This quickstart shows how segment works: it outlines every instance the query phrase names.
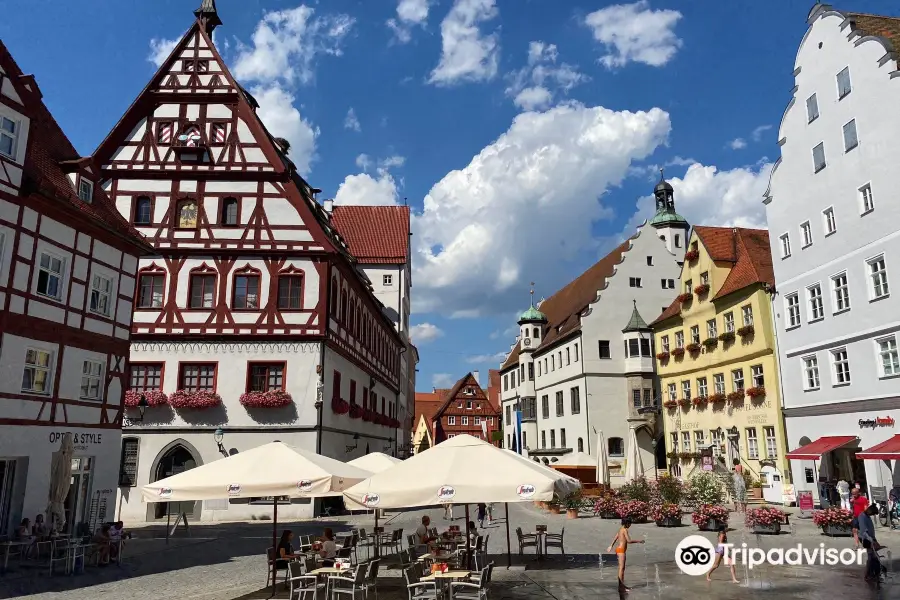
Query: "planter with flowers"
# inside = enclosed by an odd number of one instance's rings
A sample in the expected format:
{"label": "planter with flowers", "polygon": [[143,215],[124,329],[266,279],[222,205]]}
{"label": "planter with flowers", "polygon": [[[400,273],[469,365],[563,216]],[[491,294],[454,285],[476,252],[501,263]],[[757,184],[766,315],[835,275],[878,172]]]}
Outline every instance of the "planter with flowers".
{"label": "planter with flowers", "polygon": [[718,345],[718,338],[714,337],[705,339],[702,343],[703,345],[709,352]]}
{"label": "planter with flowers", "polygon": [[709,284],[700,284],[694,288],[694,293],[699,297],[708,294],[710,288]]}
{"label": "planter with flowers", "polygon": [[151,390],[139,391],[129,390],[125,392],[125,406],[130,408],[139,407],[142,395],[144,398],[148,407],[161,406],[168,403],[168,396],[164,393],[158,390]]}
{"label": "planter with flowers", "polygon": [[593,509],[594,513],[604,519],[615,519],[619,518],[617,511],[619,501],[616,493],[608,492],[595,501]]}
{"label": "planter with flowers", "polygon": [[354,419],[358,419],[362,417],[363,411],[362,407],[354,402],[350,404],[349,414],[350,418]]}
{"label": "planter with flowers", "polygon": [[690,250],[684,253],[684,257],[685,261],[690,262],[696,261],[699,257],[699,250]]}
{"label": "planter with flowers", "polygon": [[743,338],[754,334],[755,330],[753,325],[748,325],[741,327],[737,330],[737,334]]}
{"label": "planter with flowers", "polygon": [[692,522],[699,527],[700,531],[717,531],[721,525],[727,526],[729,515],[728,509],[720,505],[702,504],[693,511],[692,518]]}
{"label": "planter with flowers", "polygon": [[689,303],[691,302],[693,298],[693,294],[689,293],[684,293],[682,294],[681,294],[676,297],[676,301],[677,301],[683,304]]}
{"label": "planter with flowers", "polygon": [[666,457],[670,459],[676,459],[679,457],[679,453],[676,451],[670,451],[666,453]]}
{"label": "planter with flowers", "polygon": [[217,394],[211,391],[205,390],[190,391],[186,390],[178,390],[169,397],[169,404],[176,409],[183,409],[200,410],[212,408],[221,405],[222,401],[221,397]]}
{"label": "planter with flowers", "polygon": [[245,393],[240,396],[239,400],[242,405],[249,408],[276,408],[288,406],[293,402],[291,395],[283,390],[272,390],[264,392],[258,391]]}
{"label": "planter with flowers", "polygon": [[691,403],[690,399],[684,398],[682,398],[677,401],[679,406],[683,408],[687,408],[690,407]]}
{"label": "planter with flowers", "polygon": [[781,526],[785,521],[786,513],[778,509],[766,507],[751,509],[747,510],[746,517],[746,525],[750,528],[752,533],[760,533],[779,534],[781,530]]}
{"label": "planter with flowers", "polygon": [[647,502],[640,500],[630,500],[628,501],[620,501],[617,505],[616,512],[620,518],[630,518],[633,523],[645,523],[650,513],[650,508]]}
{"label": "planter with flowers", "polygon": [[815,525],[821,528],[824,534],[834,537],[837,536],[848,536],[852,534],[851,526],[852,518],[852,512],[846,509],[832,507],[819,511],[813,512],[813,521]]}
{"label": "planter with flowers", "polygon": [[707,397],[708,401],[713,404],[720,404],[726,402],[726,395],[722,393],[715,393]]}
{"label": "planter with flowers", "polygon": [[692,402],[695,407],[704,407],[707,405],[708,399],[706,396],[699,396],[695,398],[694,398]]}
{"label": "planter with flowers", "polygon": [[751,387],[746,390],[746,394],[752,399],[760,399],[766,396],[766,389],[762,386],[758,386],[756,387]]}
{"label": "planter with flowers", "polygon": [[331,406],[334,413],[339,415],[346,414],[350,411],[350,404],[346,401],[338,397],[334,397],[331,402]]}
{"label": "planter with flowers", "polygon": [[726,331],[718,336],[718,339],[724,343],[732,343],[735,339],[735,333],[732,331]]}
{"label": "planter with flowers", "polygon": [[682,512],[680,508],[677,504],[664,502],[660,504],[655,505],[651,508],[650,515],[651,519],[660,527],[680,527],[682,524]]}
{"label": "planter with flowers", "polygon": [[680,358],[684,356],[685,350],[684,348],[678,347],[680,348],[676,348],[671,351],[671,355],[676,358]]}
{"label": "planter with flowers", "polygon": [[678,406],[678,402],[675,400],[667,400],[662,403],[665,408],[672,409],[676,408]]}
{"label": "planter with flowers", "polygon": [[663,351],[665,352],[661,352],[657,353],[656,357],[659,361],[664,362],[668,361],[670,357],[670,353],[667,351]]}
{"label": "planter with flowers", "polygon": [[583,497],[580,490],[565,496],[562,501],[566,509],[567,518],[571,519],[575,519],[579,518],[579,513],[582,503]]}
{"label": "planter with flowers", "polygon": [[686,350],[692,354],[692,355],[696,355],[700,353],[701,349],[701,345],[698,343],[691,343],[686,346]]}
{"label": "planter with flowers", "polygon": [[362,419],[365,422],[372,422],[374,417],[374,414],[372,410],[366,407],[367,408],[363,408]]}
{"label": "planter with flowers", "polygon": [[729,393],[727,396],[727,400],[732,404],[736,404],[740,403],[744,401],[745,394],[744,390],[739,390]]}

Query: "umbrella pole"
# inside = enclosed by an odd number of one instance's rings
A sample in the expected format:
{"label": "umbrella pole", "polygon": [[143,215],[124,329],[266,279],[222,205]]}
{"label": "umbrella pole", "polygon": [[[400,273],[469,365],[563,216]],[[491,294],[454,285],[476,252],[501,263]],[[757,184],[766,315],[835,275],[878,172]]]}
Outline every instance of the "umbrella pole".
{"label": "umbrella pole", "polygon": [[506,523],[507,554],[508,569],[511,568],[511,552],[510,531],[509,520],[508,503],[505,503]]}
{"label": "umbrella pole", "polygon": [[273,527],[272,534],[273,550],[272,573],[272,595],[270,598],[275,596],[276,589],[277,567],[278,550],[277,545],[277,506],[278,496],[274,496],[273,503]]}
{"label": "umbrella pole", "polygon": [[373,541],[375,558],[380,558],[380,536],[378,532],[378,510],[377,506],[374,510],[375,524],[374,537]]}
{"label": "umbrella pole", "polygon": [[466,555],[466,570],[471,570],[471,563],[470,534],[469,529],[468,529],[470,520],[469,509],[469,504],[465,504],[465,523]]}

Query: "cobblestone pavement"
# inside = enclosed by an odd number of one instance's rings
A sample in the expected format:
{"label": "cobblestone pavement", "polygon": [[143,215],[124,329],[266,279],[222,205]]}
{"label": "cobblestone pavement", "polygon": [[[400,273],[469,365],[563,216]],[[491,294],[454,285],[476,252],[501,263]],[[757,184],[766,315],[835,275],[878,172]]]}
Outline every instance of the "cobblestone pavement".
{"label": "cobblestone pavement", "polygon": [[[266,598],[264,549],[271,544],[271,522],[193,525],[190,539],[179,531],[167,546],[161,526],[136,527],[121,566],[89,567],[85,575],[48,577],[45,567],[16,566],[10,573],[0,576],[0,598],[28,597],[34,600],[116,599],[127,600],[174,598],[185,600],[228,600]],[[615,534],[617,522],[592,517],[570,520],[563,515],[550,515],[529,505],[510,505],[510,531],[514,546],[513,569],[506,570],[506,526],[502,519],[484,529],[490,536],[489,551],[497,566],[490,595],[491,599],[575,600],[617,596],[615,555],[605,555],[601,564],[600,555]],[[626,581],[634,588],[629,599],[675,600],[685,598],[735,599],[869,597],[900,600],[900,572],[896,584],[890,576],[879,592],[862,584],[860,567],[793,566],[738,569],[739,585],[732,584],[725,569],[718,570],[711,586],[701,577],[690,577],[679,572],[673,561],[674,548],[684,536],[699,533],[686,515],[684,528],[659,528],[652,524],[632,526],[632,538],[646,540],[646,545],[631,546]],[[730,541],[768,549],[798,545],[850,548],[851,540],[824,538],[809,520],[793,519],[793,527],[779,536],[754,536],[746,534],[740,519],[733,517]],[[515,527],[531,532],[537,524],[546,524],[553,533],[565,528],[566,559],[555,553],[540,563],[530,554],[520,560],[515,549]],[[326,524],[339,532],[358,526],[372,527],[371,514],[283,524],[298,534],[319,534]],[[385,526],[411,532],[426,511],[438,527],[446,526],[441,509],[390,514]],[[379,599],[396,600],[407,597],[399,571],[385,571],[379,581]],[[900,536],[881,530],[881,543],[891,546]],[[462,524],[462,509],[456,508],[457,524]]]}

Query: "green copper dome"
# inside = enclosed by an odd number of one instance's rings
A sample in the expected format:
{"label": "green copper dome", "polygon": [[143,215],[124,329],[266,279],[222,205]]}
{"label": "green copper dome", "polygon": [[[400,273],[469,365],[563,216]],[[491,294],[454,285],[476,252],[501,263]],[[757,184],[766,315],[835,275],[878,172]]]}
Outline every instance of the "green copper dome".
{"label": "green copper dome", "polygon": [[660,226],[674,224],[680,224],[687,225],[687,222],[685,218],[677,213],[666,209],[662,209],[657,211],[656,215],[648,223],[653,226]]}
{"label": "green copper dome", "polygon": [[534,321],[545,322],[547,321],[546,316],[532,305],[525,311],[520,315],[519,322],[529,322]]}

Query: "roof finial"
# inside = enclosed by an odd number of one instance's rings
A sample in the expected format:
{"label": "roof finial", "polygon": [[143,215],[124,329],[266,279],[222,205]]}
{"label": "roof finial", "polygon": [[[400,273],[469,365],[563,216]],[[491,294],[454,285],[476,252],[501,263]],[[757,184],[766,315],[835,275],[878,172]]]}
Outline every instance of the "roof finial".
{"label": "roof finial", "polygon": [[530,292],[531,300],[531,306],[534,307],[534,290],[535,282],[531,281],[533,282],[530,282],[531,288]]}
{"label": "roof finial", "polygon": [[203,26],[207,35],[212,35],[213,30],[222,23],[217,13],[215,2],[215,0],[202,0],[201,6],[193,12]]}
{"label": "roof finial", "polygon": [[661,181],[665,180],[664,179],[664,167],[660,167],[659,172],[660,170],[661,177]]}

